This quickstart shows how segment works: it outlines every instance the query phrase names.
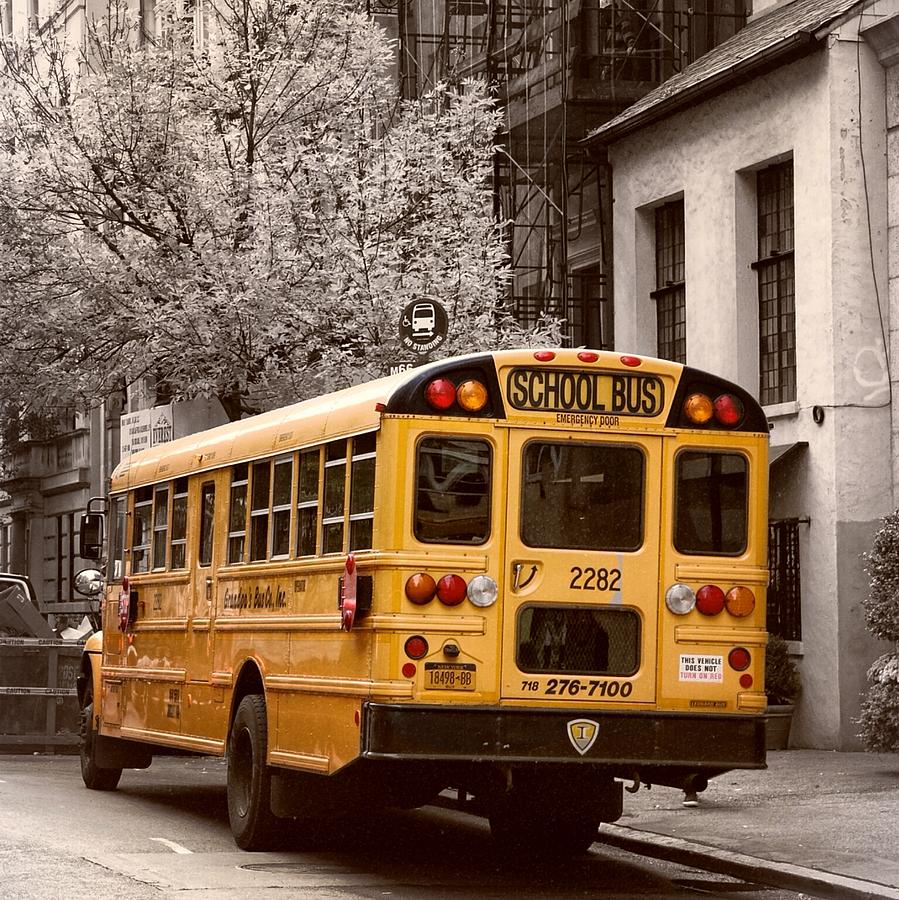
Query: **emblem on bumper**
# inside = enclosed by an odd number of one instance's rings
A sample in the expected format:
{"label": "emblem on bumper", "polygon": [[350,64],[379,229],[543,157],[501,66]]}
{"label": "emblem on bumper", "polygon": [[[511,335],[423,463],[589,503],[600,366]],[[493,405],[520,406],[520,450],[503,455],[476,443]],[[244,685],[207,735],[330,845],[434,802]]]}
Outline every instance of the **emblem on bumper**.
{"label": "emblem on bumper", "polygon": [[582,757],[592,747],[598,735],[599,729],[599,724],[593,720],[583,719],[570,720],[567,724],[567,731],[569,739],[574,747]]}

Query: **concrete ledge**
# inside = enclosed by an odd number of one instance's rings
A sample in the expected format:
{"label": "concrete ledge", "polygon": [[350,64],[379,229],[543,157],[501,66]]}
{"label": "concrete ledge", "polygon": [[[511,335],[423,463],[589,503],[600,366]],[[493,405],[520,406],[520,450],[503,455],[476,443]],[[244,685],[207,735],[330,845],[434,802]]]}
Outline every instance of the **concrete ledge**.
{"label": "concrete ledge", "polygon": [[603,823],[599,830],[597,841],[634,853],[678,863],[787,890],[800,891],[819,897],[837,900],[899,900],[899,889],[890,886],[807,868],[784,862],[774,862],[668,836],[626,827]]}

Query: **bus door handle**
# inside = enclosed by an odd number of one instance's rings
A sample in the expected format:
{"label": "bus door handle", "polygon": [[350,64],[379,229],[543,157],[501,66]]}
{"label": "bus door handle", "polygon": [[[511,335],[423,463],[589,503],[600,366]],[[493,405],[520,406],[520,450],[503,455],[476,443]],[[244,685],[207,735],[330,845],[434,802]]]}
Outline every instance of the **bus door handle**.
{"label": "bus door handle", "polygon": [[521,590],[531,583],[538,571],[538,567],[535,563],[528,564],[520,562],[515,562],[513,566],[513,580],[512,587],[514,592]]}

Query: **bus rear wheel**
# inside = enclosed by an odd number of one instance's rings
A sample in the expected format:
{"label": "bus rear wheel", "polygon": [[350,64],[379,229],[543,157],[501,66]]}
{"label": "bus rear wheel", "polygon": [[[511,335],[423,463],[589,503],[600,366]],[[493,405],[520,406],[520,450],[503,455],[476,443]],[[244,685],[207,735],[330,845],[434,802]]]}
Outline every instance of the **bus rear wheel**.
{"label": "bus rear wheel", "polygon": [[590,817],[567,818],[559,814],[549,814],[535,807],[527,809],[516,804],[503,804],[501,808],[495,809],[489,816],[492,838],[500,853],[511,858],[552,859],[585,854],[596,839],[600,821]]}
{"label": "bus rear wheel", "polygon": [[92,688],[88,687],[85,692],[80,721],[80,760],[82,779],[87,789],[103,791],[111,791],[116,789],[122,774],[122,768],[103,768],[97,765],[95,750],[95,738]]}
{"label": "bus rear wheel", "polygon": [[245,696],[241,701],[236,712],[229,743],[227,783],[227,796],[230,825],[236,843],[242,850],[255,851],[270,849],[275,845],[278,820],[271,809],[271,775],[267,762],[267,715],[264,697],[257,694]]}

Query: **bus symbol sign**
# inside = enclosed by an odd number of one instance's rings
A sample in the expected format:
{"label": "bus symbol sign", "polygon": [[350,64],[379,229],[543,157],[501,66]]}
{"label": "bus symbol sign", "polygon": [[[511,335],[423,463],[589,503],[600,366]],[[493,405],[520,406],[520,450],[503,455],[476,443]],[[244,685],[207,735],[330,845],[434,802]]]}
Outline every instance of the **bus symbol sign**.
{"label": "bus symbol sign", "polygon": [[448,327],[448,318],[445,310],[440,303],[432,300],[423,300],[407,304],[400,317],[399,334],[402,345],[407,349],[423,355],[439,347],[445,340]]}
{"label": "bus symbol sign", "polygon": [[579,754],[583,756],[593,745],[598,735],[599,729],[598,723],[592,720],[582,719],[568,721],[567,725],[568,737],[572,744]]}

